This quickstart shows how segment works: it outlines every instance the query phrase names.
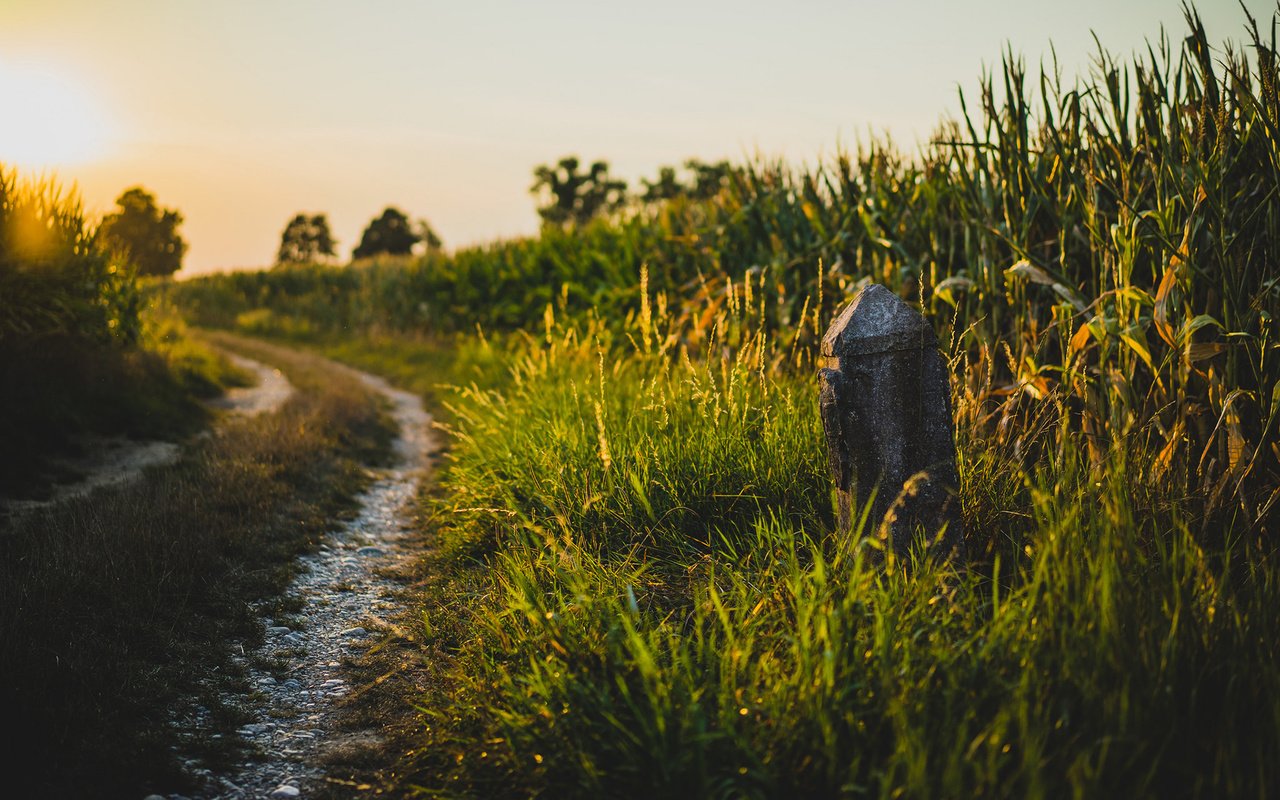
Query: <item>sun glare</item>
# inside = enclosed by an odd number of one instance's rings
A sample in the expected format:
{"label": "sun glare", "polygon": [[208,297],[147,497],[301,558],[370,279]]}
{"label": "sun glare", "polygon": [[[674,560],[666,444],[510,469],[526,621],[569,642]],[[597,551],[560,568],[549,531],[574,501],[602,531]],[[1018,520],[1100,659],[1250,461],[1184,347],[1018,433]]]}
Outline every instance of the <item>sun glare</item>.
{"label": "sun glare", "polygon": [[0,164],[31,169],[53,168],[90,162],[107,154],[112,134],[107,115],[89,92],[66,76],[46,69],[0,62],[0,108],[4,109],[5,120],[0,126]]}

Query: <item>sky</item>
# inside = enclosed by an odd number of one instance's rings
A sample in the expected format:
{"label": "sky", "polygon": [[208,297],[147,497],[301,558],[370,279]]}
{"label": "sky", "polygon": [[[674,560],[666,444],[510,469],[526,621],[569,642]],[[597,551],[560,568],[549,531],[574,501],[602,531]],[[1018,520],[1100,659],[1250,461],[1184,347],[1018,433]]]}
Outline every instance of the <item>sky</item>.
{"label": "sky", "polygon": [[[1176,38],[1185,32],[1180,0],[732,0],[543,0],[536,2],[382,0],[0,0],[0,162],[27,177],[51,176],[77,190],[90,213],[106,213],[125,189],[140,184],[186,217],[181,231],[190,244],[182,274],[270,265],[285,225],[298,212],[327,214],[344,257],[359,240],[361,229],[388,204],[430,222],[450,248],[532,233],[539,224],[530,190],[533,167],[574,153],[586,161],[602,159],[631,184],[690,158],[740,160],[755,154],[809,163],[886,134],[910,152],[959,108],[957,89],[970,88],[1007,46],[1033,65],[1050,57],[1051,42],[1064,76],[1088,72],[1098,40],[1113,54],[1130,55],[1165,28]],[[1198,3],[1211,42],[1242,38],[1245,16],[1236,0]],[[1265,24],[1276,7],[1273,1],[1245,0],[1244,7]]]}

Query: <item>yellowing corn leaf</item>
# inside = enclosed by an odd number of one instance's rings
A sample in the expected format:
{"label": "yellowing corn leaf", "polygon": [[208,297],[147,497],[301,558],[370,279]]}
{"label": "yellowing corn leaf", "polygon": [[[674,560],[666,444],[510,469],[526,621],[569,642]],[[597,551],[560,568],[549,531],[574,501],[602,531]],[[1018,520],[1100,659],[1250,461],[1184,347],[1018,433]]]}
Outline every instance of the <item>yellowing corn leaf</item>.
{"label": "yellowing corn leaf", "polygon": [[1176,269],[1184,264],[1189,256],[1189,245],[1192,219],[1189,218],[1184,229],[1184,236],[1178,248],[1170,257],[1170,269]]}
{"label": "yellowing corn leaf", "polygon": [[958,291],[967,291],[973,288],[974,282],[968,278],[963,276],[952,276],[936,284],[934,288],[934,294],[945,302],[954,307],[957,304],[953,294]]}
{"label": "yellowing corn leaf", "polygon": [[1169,434],[1165,445],[1157,456],[1152,465],[1153,477],[1159,479],[1167,471],[1182,440],[1185,429],[1185,422],[1183,417],[1179,417]]}
{"label": "yellowing corn leaf", "polygon": [[1155,370],[1150,352],[1145,340],[1145,335],[1135,327],[1120,333],[1121,338],[1139,357],[1146,365],[1150,369],[1154,372]]}
{"label": "yellowing corn leaf", "polygon": [[1024,379],[1022,386],[1022,390],[1036,400],[1041,400],[1048,396],[1050,389],[1049,383],[1045,377],[1037,375]]}
{"label": "yellowing corn leaf", "polygon": [[1210,358],[1226,351],[1228,346],[1222,343],[1198,343],[1196,344],[1188,344],[1184,352],[1184,357],[1187,363],[1193,364],[1200,361]]}
{"label": "yellowing corn leaf", "polygon": [[1004,271],[1006,276],[1013,276],[1022,277],[1041,285],[1053,286],[1056,282],[1051,276],[1042,269],[1033,265],[1026,259],[1022,259]]}
{"label": "yellowing corn leaf", "polygon": [[[1236,400],[1249,394],[1245,390],[1237,388],[1230,391],[1223,400],[1223,406],[1217,422],[1206,443],[1205,447],[1199,460],[1197,470],[1206,475],[1205,462],[1213,448],[1219,430],[1226,426],[1228,438],[1227,444],[1229,463],[1228,474],[1233,469],[1243,451],[1244,441],[1240,429],[1239,413],[1232,407]],[[1212,472],[1212,462],[1208,471]]]}
{"label": "yellowing corn leaf", "polygon": [[1071,354],[1082,352],[1088,346],[1090,339],[1090,327],[1088,322],[1083,322],[1078,328],[1069,343],[1069,350]]}
{"label": "yellowing corn leaf", "polygon": [[1176,269],[1186,262],[1189,257],[1189,249],[1193,224],[1198,210],[1207,197],[1204,187],[1202,185],[1197,187],[1196,200],[1184,226],[1184,233],[1180,245],[1170,259],[1170,269]]}
{"label": "yellowing corn leaf", "polygon": [[1233,408],[1226,420],[1228,436],[1228,465],[1229,471],[1234,472],[1241,463],[1245,448],[1245,440],[1241,428],[1241,423],[1239,415]]}
{"label": "yellowing corn leaf", "polygon": [[1171,346],[1175,345],[1174,332],[1173,328],[1169,321],[1169,314],[1168,307],[1171,292],[1177,284],[1177,270],[1172,267],[1166,270],[1155,295],[1153,319],[1157,332],[1164,341]]}

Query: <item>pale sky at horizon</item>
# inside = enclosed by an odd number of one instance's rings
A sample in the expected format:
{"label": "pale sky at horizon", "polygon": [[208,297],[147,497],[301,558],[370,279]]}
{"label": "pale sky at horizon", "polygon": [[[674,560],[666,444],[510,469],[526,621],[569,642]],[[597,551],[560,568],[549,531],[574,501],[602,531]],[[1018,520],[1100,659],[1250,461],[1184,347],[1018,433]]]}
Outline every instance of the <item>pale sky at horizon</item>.
{"label": "pale sky at horizon", "polygon": [[[1095,48],[1091,30],[1111,53],[1127,55],[1157,37],[1162,23],[1174,39],[1185,31],[1179,0],[1079,0],[1075,2],[800,0],[784,3],[656,0],[626,3],[550,0],[541,3],[296,0],[116,0],[0,0],[0,136],[0,164],[16,166],[25,178],[52,170],[64,185],[76,184],[89,211],[106,212],[125,188],[141,184],[186,216],[182,231],[190,246],[182,274],[271,264],[285,223],[298,211],[327,213],[345,258],[369,220],[389,204],[430,221],[450,247],[534,232],[538,222],[529,188],[533,167],[570,154],[607,161],[630,184],[689,158],[738,160],[751,153],[809,162],[883,132],[909,150],[958,108],[957,87],[973,87],[984,65],[996,64],[1006,43],[1034,65],[1055,48],[1065,77],[1087,70]],[[1245,17],[1235,0],[1198,3],[1211,42],[1242,38]],[[1276,4],[1246,0],[1245,5],[1265,28]]]}

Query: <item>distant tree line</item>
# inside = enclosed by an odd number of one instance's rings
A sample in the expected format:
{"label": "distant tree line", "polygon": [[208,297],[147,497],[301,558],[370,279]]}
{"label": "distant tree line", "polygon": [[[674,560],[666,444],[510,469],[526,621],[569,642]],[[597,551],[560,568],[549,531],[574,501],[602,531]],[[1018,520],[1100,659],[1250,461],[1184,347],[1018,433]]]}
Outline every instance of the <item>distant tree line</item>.
{"label": "distant tree line", "polygon": [[[369,223],[363,231],[360,242],[352,251],[352,259],[369,258],[380,255],[409,255],[421,244],[427,253],[439,250],[444,243],[426,219],[411,221],[405,213],[394,207],[389,206]],[[282,234],[276,260],[276,264],[298,264],[321,263],[336,256],[336,242],[331,233],[326,215],[300,213],[288,222]]]}
{"label": "distant tree line", "polygon": [[[603,214],[613,213],[633,203],[652,204],[682,198],[705,200],[718,194],[732,180],[736,169],[726,161],[710,163],[692,159],[685,162],[683,179],[675,167],[662,166],[654,180],[642,179],[643,191],[630,196],[626,181],[611,176],[608,161],[598,160],[584,168],[578,156],[566,156],[553,165],[536,166],[531,192],[541,198],[537,211],[545,224],[564,227],[583,224]],[[170,276],[179,270],[189,245],[178,231],[185,218],[178,210],[158,205],[155,195],[140,185],[125,190],[116,201],[116,209],[103,217],[97,233],[104,249],[118,254],[140,276]],[[442,249],[442,240],[426,219],[412,220],[397,207],[388,206],[364,228],[359,244],[352,251],[353,260],[383,255],[409,255],[417,250],[432,252]],[[336,257],[337,245],[325,213],[298,213],[286,223],[276,256],[276,264],[322,263]]]}
{"label": "distant tree line", "polygon": [[[539,198],[538,213],[545,225],[568,227],[584,224],[599,216],[616,212],[630,205],[651,205],[676,199],[705,200],[712,198],[728,186],[738,170],[727,161],[707,162],[692,158],[683,163],[683,173],[676,167],[662,166],[653,180],[641,179],[643,191],[629,195],[626,181],[612,176],[608,161],[598,160],[586,166],[576,155],[562,157],[555,165],[538,165],[533,172],[535,180],[529,191]],[[426,219],[412,220],[400,209],[389,205],[365,227],[358,245],[352,249],[352,259],[370,258],[381,255],[410,255],[418,249],[427,252],[440,251],[443,242]],[[326,215],[299,212],[286,224],[276,258],[276,264],[324,263],[336,256],[336,242],[331,233]]]}
{"label": "distant tree line", "polygon": [[599,159],[583,170],[581,160],[576,156],[566,156],[553,165],[540,165],[534,169],[534,182],[529,191],[541,200],[537,210],[545,224],[561,226],[583,224],[602,214],[618,211],[630,203],[651,204],[682,198],[704,200],[713,197],[728,185],[736,170],[728,161],[709,163],[692,158],[683,164],[687,177],[682,179],[676,167],[662,166],[654,180],[642,179],[643,192],[629,196],[626,182],[611,176],[608,162]]}

